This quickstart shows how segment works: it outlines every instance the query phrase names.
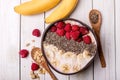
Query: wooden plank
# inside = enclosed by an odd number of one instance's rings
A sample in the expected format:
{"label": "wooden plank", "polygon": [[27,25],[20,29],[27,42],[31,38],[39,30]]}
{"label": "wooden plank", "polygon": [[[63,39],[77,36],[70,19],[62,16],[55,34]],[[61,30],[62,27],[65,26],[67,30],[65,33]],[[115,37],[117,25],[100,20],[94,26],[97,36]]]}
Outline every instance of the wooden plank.
{"label": "wooden plank", "polygon": [[[92,0],[80,0],[77,7],[75,11],[70,17],[73,18],[77,19],[89,25],[90,25],[88,17],[89,13],[89,12],[92,8]],[[73,75],[70,76],[70,80],[93,80],[93,64],[91,64],[86,70],[77,74]]]}
{"label": "wooden plank", "polygon": [[14,4],[19,4],[20,2],[20,0],[16,0],[12,1],[8,0],[0,0],[0,38],[1,36],[0,43],[0,52],[1,50],[0,57],[1,55],[0,62],[0,80],[19,80],[19,53],[18,55],[19,47],[19,30],[20,24],[19,26],[20,20],[18,19],[20,19],[18,14],[15,13],[13,7],[16,5]]}
{"label": "wooden plank", "polygon": [[107,66],[106,68],[101,68],[100,62],[98,56],[96,59],[94,63],[95,63],[94,66],[94,80],[115,80],[115,38],[114,40],[115,36],[115,30],[114,15],[114,0],[104,0],[100,1],[96,0],[93,0],[93,8],[100,10],[102,14],[103,20],[101,31],[101,38],[102,46],[104,54],[106,60]]}
{"label": "wooden plank", "polygon": [[120,46],[120,35],[119,34],[120,30],[120,26],[119,28],[120,24],[120,14],[119,16],[120,10],[120,4],[119,6],[120,0],[116,0],[116,4],[115,2],[116,6],[115,5],[116,11],[115,13],[117,14],[115,14],[116,16],[116,31],[115,29],[116,33],[115,32],[116,36],[116,80],[120,80],[120,67],[119,69],[120,63],[120,48],[119,50]]}
{"label": "wooden plank", "polygon": [[[69,76],[63,75],[62,75],[58,73],[51,68],[51,69],[54,73],[56,77],[60,80],[69,80],[68,77]],[[46,12],[45,14],[45,18],[52,12],[55,8],[51,10]],[[50,76],[48,75],[50,74],[46,74],[45,76],[45,80],[52,80]],[[48,28],[46,27],[50,24],[45,24],[45,28]]]}
{"label": "wooden plank", "polygon": [[[32,35],[32,31],[35,29],[39,29],[41,32],[41,36],[44,30],[44,13],[42,13],[42,14],[30,16],[21,16],[21,49],[28,49],[30,52],[31,50],[33,47],[33,46],[40,47],[41,37],[36,37]],[[31,80],[30,73],[31,69],[31,65],[33,61],[34,62],[31,58],[31,56],[30,54],[27,58],[23,59],[21,59],[21,80]],[[40,75],[40,80],[44,80],[44,75]],[[30,46],[26,47],[27,42],[28,43],[30,43]],[[21,0],[22,3],[28,0]],[[32,42],[32,40],[35,40],[35,42]]]}

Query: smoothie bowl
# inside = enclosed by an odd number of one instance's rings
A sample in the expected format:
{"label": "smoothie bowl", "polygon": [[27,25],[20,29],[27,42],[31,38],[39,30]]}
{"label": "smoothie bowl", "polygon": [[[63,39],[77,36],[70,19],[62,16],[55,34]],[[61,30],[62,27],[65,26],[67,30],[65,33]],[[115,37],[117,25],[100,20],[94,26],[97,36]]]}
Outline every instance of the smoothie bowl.
{"label": "smoothie bowl", "polygon": [[61,20],[57,21],[50,25],[48,27],[45,31],[42,38],[41,45],[42,51],[45,58],[49,65],[56,71],[62,74],[67,74],[65,75],[74,74],[83,70],[88,67],[88,66],[93,60],[97,52],[97,42],[96,37],[94,33],[91,28],[87,25],[83,23],[80,21],[73,19],[63,19],[65,20]]}

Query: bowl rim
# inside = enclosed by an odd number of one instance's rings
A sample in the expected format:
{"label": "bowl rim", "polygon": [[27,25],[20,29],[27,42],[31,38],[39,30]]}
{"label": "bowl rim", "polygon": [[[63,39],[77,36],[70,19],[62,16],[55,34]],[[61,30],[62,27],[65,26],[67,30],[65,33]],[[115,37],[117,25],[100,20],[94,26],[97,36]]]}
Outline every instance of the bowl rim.
{"label": "bowl rim", "polygon": [[[91,27],[81,21],[73,18],[65,18],[67,19],[62,19],[54,22],[48,25],[46,29],[44,30],[41,40],[41,50],[45,59],[51,68],[57,72],[64,75],[71,75],[76,74],[80,72],[85,70],[93,61],[95,57],[98,52],[98,43],[96,35],[93,30],[94,29],[90,28]],[[80,70],[76,72],[72,73],[65,73],[61,72],[53,67],[53,64],[52,66],[49,60],[48,60],[45,54],[43,44],[44,39],[46,34],[50,27],[53,27],[51,26],[60,21],[67,21],[65,20],[70,20],[75,21],[81,24],[89,29],[92,33],[95,39],[96,43],[96,52],[92,59]]]}

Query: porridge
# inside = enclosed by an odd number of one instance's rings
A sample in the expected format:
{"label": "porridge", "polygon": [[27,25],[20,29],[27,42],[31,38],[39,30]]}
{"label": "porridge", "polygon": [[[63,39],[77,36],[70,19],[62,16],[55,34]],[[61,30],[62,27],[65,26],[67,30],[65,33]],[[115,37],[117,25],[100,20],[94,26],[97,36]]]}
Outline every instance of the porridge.
{"label": "porridge", "polygon": [[73,73],[77,72],[81,70],[92,60],[96,53],[97,47],[96,43],[97,43],[93,34],[87,27],[83,25],[76,21],[72,20],[64,20],[66,21],[61,21],[56,23],[52,25],[48,31],[47,31],[45,36],[44,38],[43,45],[44,53],[48,61],[52,66],[53,68],[62,73],[67,73],[65,74]]}

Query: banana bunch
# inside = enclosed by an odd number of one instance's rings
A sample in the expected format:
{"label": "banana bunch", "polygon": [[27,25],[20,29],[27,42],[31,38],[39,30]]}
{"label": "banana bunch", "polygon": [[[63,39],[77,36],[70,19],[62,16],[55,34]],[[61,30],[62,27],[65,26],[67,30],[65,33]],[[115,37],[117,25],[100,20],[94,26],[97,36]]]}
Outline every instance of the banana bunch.
{"label": "banana bunch", "polygon": [[22,15],[32,15],[42,13],[47,11],[53,8],[60,2],[60,6],[59,4],[58,6],[45,20],[46,23],[51,23],[57,20],[65,18],[69,16],[76,6],[78,1],[79,0],[31,0],[33,1],[29,1],[17,6],[14,8],[15,12],[16,12]]}

